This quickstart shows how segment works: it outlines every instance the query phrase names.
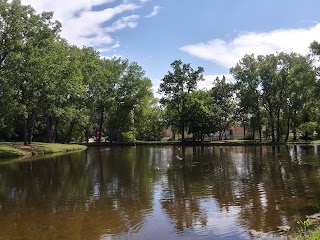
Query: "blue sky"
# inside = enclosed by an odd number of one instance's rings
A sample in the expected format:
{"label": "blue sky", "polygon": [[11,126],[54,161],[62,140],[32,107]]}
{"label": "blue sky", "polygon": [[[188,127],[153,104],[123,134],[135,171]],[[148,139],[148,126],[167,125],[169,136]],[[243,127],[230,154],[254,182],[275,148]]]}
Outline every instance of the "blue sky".
{"label": "blue sky", "polygon": [[320,42],[320,0],[194,0],[54,0],[22,0],[22,4],[30,4],[38,11],[54,11],[56,19],[62,22],[63,27],[62,34],[71,44],[90,46],[100,51],[101,55],[107,57],[117,56],[138,62],[146,72],[146,76],[152,80],[156,90],[160,81],[169,70],[171,61],[179,59],[186,63],[190,63],[195,70],[199,66],[205,67],[205,81],[200,83],[199,88],[210,88],[217,75],[225,75],[230,81],[229,68],[235,65],[244,54],[268,54],[281,51],[307,54],[310,43],[315,40]]}

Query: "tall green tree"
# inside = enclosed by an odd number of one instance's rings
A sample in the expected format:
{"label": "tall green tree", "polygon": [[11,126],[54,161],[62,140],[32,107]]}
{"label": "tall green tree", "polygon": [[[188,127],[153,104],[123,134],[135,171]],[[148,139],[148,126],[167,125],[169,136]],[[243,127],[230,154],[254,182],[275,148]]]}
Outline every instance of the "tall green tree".
{"label": "tall green tree", "polygon": [[[261,55],[256,58],[253,56],[245,56],[236,67],[232,68],[231,72],[237,80],[239,103],[242,114],[248,110],[251,115],[251,119],[259,119],[260,125],[263,114],[263,109],[266,113],[269,131],[271,132],[271,141],[274,142],[283,140],[288,141],[290,131],[292,131],[295,139],[297,134],[296,132],[299,125],[306,121],[309,121],[310,106],[312,99],[316,99],[315,90],[317,85],[314,71],[310,60],[306,57],[293,53],[289,54],[281,52],[264,56]],[[252,102],[257,102],[253,106]]]}
{"label": "tall green tree", "polygon": [[315,119],[315,120],[318,124],[317,133],[317,138],[320,139],[320,98],[318,93],[320,92],[320,47],[320,43],[316,41],[315,41],[310,44],[310,53],[314,68],[316,73],[317,79],[317,86],[315,90],[317,98],[314,99],[313,104],[314,102],[312,111],[314,115]]}
{"label": "tall green tree", "polygon": [[[81,70],[84,84],[87,90],[84,102],[83,102],[86,107],[88,111],[88,115],[89,119],[85,127],[85,133],[84,133],[86,141],[88,142],[90,136],[94,135],[94,130],[97,129],[99,124],[103,124],[103,120],[99,122],[98,117],[97,109],[99,108],[99,101],[101,93],[98,92],[104,89],[99,85],[102,81],[103,77],[103,68],[106,64],[103,59],[100,58],[100,53],[91,47],[83,47],[81,50],[81,60],[80,58],[81,66]],[[101,134],[101,129],[98,137],[100,142]]]}
{"label": "tall green tree", "polygon": [[93,112],[92,118],[97,137],[97,141],[100,142],[102,136],[105,131],[106,121],[108,112],[111,111],[113,105],[115,100],[116,92],[116,87],[119,86],[121,76],[124,72],[126,67],[123,63],[122,59],[118,58],[111,59],[102,59],[97,62],[93,58],[92,60],[96,62],[96,67],[93,79],[89,85],[90,93],[90,98],[93,104],[92,108]]}
{"label": "tall green tree", "polygon": [[74,131],[80,124],[83,129],[88,120],[87,117],[88,113],[86,104],[86,88],[81,69],[82,65],[81,58],[81,50],[75,46],[69,45],[66,42],[62,41],[60,42],[55,42],[56,48],[52,53],[52,57],[47,61],[50,62],[49,68],[54,66],[54,69],[49,72],[47,80],[49,81],[46,87],[42,89],[46,90],[44,96],[47,106],[44,110],[46,122],[46,138],[48,142],[53,142],[57,141],[62,142],[70,142]]}
{"label": "tall green tree", "polygon": [[131,141],[135,140],[136,130],[134,125],[135,113],[139,105],[143,103],[145,98],[149,98],[152,94],[152,83],[150,79],[144,76],[145,74],[144,70],[135,62],[130,62],[126,59],[124,60],[120,59],[121,70],[117,76],[117,81],[114,87],[114,93],[106,121],[106,132],[110,141]]}
{"label": "tall green tree", "polygon": [[158,100],[151,95],[148,99],[147,97],[135,108],[134,115],[134,127],[136,130],[136,140],[145,140],[149,141],[154,140],[162,140],[162,133],[165,127],[164,114],[164,110],[159,104]]}
{"label": "tall green tree", "polygon": [[41,79],[43,59],[50,44],[55,38],[59,32],[60,23],[56,22],[52,22],[52,13],[44,12],[40,14],[36,14],[34,9],[30,6],[23,6],[20,1],[12,1],[11,3],[1,2],[3,8],[1,14],[1,36],[0,71],[2,72],[3,80],[9,85],[12,90],[12,95],[19,107],[17,114],[23,126],[23,135],[24,143],[27,144],[31,139],[28,134],[34,121],[35,108],[40,89],[42,85]]}
{"label": "tall green tree", "polygon": [[251,55],[245,55],[236,65],[236,66],[231,68],[230,71],[233,76],[236,80],[235,87],[237,96],[239,100],[238,106],[241,110],[242,114],[246,114],[250,122],[251,127],[254,139],[255,133],[258,129],[259,133],[259,138],[261,142],[262,134],[261,130],[262,122],[262,103],[260,82],[258,70],[258,62],[254,55]]}
{"label": "tall green tree", "polygon": [[211,89],[212,105],[212,111],[214,114],[215,123],[216,127],[219,132],[219,140],[221,140],[224,133],[228,129],[233,125],[236,106],[234,100],[234,93],[233,84],[225,82],[227,81],[224,75],[220,80],[218,76],[215,80],[213,88]]}
{"label": "tall green tree", "polygon": [[160,103],[162,104],[172,112],[170,122],[172,122],[173,126],[178,128],[181,133],[182,141],[186,140],[185,139],[185,135],[186,127],[188,116],[188,103],[190,99],[190,93],[197,89],[197,83],[203,79],[203,75],[204,70],[202,67],[198,67],[195,71],[190,64],[185,64],[180,60],[176,60],[171,63],[172,72],[168,72],[161,81],[159,89],[159,92],[165,95],[160,99]]}
{"label": "tall green tree", "polygon": [[187,113],[187,120],[188,134],[192,133],[194,141],[199,140],[203,141],[205,136],[213,132],[216,132],[215,118],[214,114],[212,110],[212,99],[209,91],[203,90],[197,90],[190,93],[190,98],[187,104],[188,106]]}

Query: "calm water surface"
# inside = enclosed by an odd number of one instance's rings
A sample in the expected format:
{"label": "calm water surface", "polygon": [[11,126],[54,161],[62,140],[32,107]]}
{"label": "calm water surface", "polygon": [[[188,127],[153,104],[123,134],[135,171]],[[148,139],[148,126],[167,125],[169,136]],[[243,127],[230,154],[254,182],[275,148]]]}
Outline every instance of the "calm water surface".
{"label": "calm water surface", "polygon": [[0,240],[21,239],[27,240],[42,239],[153,239],[251,239],[248,231],[252,229],[269,233],[269,238],[278,238],[277,226],[284,225],[296,226],[299,219],[304,220],[306,215],[320,212],[320,146],[242,147],[180,147],[174,146],[148,147],[139,146],[135,147],[90,148],[86,151],[48,158],[27,160],[20,162],[0,162]]}

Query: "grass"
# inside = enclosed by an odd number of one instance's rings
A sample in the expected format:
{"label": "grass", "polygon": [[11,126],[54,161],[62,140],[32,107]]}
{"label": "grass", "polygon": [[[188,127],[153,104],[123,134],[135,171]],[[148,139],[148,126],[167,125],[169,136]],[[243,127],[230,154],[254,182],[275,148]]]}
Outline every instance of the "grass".
{"label": "grass", "polygon": [[25,146],[21,143],[15,142],[0,142],[0,158],[18,157],[22,156],[26,156],[42,154],[47,154],[73,151],[82,150],[86,149],[86,146],[75,144],[69,144],[49,143],[45,143],[35,142],[29,145]]}
{"label": "grass", "polygon": [[44,152],[47,153],[68,152],[70,151],[85,150],[87,146],[75,144],[69,144],[51,143],[43,143],[35,142],[37,143],[33,143],[33,145],[39,147],[39,149],[44,149]]}
{"label": "grass", "polygon": [[21,156],[28,155],[27,153],[21,150],[9,145],[0,143],[0,158],[18,157]]}
{"label": "grass", "polygon": [[318,230],[312,230],[298,234],[298,235],[293,237],[289,237],[290,240],[320,240],[320,229],[316,229]]}

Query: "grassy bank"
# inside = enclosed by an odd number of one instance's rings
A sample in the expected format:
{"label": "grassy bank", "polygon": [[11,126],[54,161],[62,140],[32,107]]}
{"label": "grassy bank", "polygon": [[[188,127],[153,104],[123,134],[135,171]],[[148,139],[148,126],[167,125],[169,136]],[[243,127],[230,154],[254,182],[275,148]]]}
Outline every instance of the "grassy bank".
{"label": "grassy bank", "polygon": [[75,144],[69,144],[47,143],[42,143],[36,142],[26,146],[23,145],[23,143],[11,142],[0,142],[0,158],[6,158],[13,157],[26,156],[42,154],[47,154],[73,151],[82,150],[86,149],[86,146]]}
{"label": "grassy bank", "polygon": [[320,240],[320,229],[316,229],[318,230],[307,231],[309,232],[302,233],[294,237],[288,239],[297,240]]}
{"label": "grassy bank", "polygon": [[287,142],[283,142],[273,143],[269,141],[263,140],[264,141],[260,142],[257,140],[223,140],[221,141],[187,141],[183,142],[179,141],[146,141],[124,142],[97,142],[83,143],[84,145],[89,146],[125,146],[148,145],[166,145],[189,146],[254,146],[271,145],[275,145],[298,144],[320,144],[320,140],[314,141],[305,141]]}

